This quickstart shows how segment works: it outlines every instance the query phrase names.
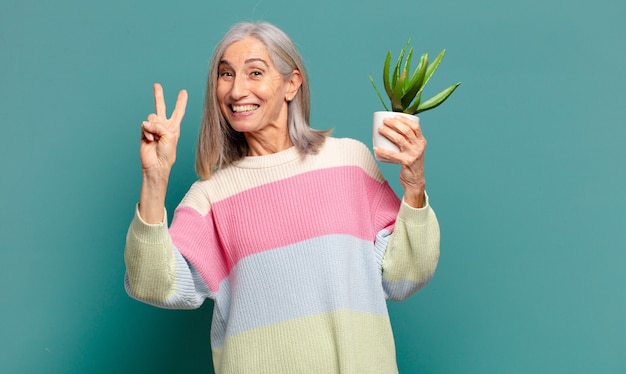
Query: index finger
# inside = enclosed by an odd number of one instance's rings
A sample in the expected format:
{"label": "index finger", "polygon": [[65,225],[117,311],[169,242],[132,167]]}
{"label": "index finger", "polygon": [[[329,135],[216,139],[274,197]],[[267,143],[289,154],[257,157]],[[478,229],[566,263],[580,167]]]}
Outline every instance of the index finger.
{"label": "index finger", "polygon": [[186,90],[181,90],[178,95],[174,111],[172,113],[171,119],[176,121],[177,122],[181,122],[183,117],[184,117],[186,106],[188,99],[188,95]]}
{"label": "index finger", "polygon": [[166,106],[164,98],[163,89],[162,87],[159,83],[155,83],[153,86],[156,115],[160,118],[166,118]]}

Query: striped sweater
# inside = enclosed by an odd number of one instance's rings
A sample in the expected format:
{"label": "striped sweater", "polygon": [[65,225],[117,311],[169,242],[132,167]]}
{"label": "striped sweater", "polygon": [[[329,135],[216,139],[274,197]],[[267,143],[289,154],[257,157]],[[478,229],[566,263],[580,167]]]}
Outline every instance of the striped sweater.
{"label": "striped sweater", "polygon": [[439,229],[437,219],[427,200],[425,208],[415,209],[400,201],[383,177],[367,147],[356,140],[328,138],[318,154],[302,157],[292,148],[267,156],[248,157],[215,173],[210,179],[194,183],[176,210],[171,224],[150,225],[142,221],[137,211],[128,231],[125,253],[126,268],[125,285],[129,295],[139,300],[162,308],[185,309],[198,308],[208,297],[214,301],[211,335],[211,345],[216,373],[397,373],[394,342],[385,300],[403,300],[426,285],[433,275],[439,258]]}

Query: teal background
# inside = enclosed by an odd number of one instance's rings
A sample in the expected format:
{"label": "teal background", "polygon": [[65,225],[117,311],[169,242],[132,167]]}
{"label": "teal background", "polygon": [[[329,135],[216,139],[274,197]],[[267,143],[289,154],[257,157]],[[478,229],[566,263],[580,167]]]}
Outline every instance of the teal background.
{"label": "teal background", "polygon": [[[151,83],[161,81],[172,107],[178,89],[187,88],[190,98],[167,201],[170,213],[195,178],[193,162],[208,62],[214,46],[229,26],[240,20],[267,20],[283,28],[297,43],[308,67],[312,86],[312,125],[318,128],[335,128],[335,136],[355,137],[369,144],[371,115],[381,107],[367,77],[371,74],[378,78],[388,48],[396,54],[409,36],[418,51],[448,51],[429,87],[432,93],[456,81],[464,82],[445,105],[420,117],[428,141],[427,162],[428,190],[442,228],[441,259],[436,277],[425,290],[403,303],[389,303],[401,373],[626,373],[626,94],[626,2],[617,0],[439,1],[234,1],[2,1],[0,6],[1,240],[0,281],[0,364],[4,373],[211,373],[209,338],[211,303],[196,311],[166,311],[131,300],[123,290],[123,245],[140,187],[138,144],[140,123],[152,110]],[[383,171],[399,194],[398,167],[383,164]]]}

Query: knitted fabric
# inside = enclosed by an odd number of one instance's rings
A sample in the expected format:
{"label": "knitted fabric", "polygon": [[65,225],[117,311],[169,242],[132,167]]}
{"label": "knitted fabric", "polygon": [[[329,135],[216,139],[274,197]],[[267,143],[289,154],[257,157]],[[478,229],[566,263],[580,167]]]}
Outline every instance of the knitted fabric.
{"label": "knitted fabric", "polygon": [[397,373],[394,342],[385,300],[402,300],[421,289],[433,276],[439,256],[439,229],[436,217],[427,200],[425,208],[415,209],[400,201],[382,175],[366,146],[356,140],[328,138],[318,154],[301,157],[295,148],[265,156],[248,157],[215,173],[210,179],[194,183],[176,210],[171,224],[149,225],[142,221],[137,211],[128,231],[125,255],[127,270],[125,282],[127,292],[134,298],[162,308],[183,309],[198,308],[208,297],[215,302],[210,339],[216,373]]}

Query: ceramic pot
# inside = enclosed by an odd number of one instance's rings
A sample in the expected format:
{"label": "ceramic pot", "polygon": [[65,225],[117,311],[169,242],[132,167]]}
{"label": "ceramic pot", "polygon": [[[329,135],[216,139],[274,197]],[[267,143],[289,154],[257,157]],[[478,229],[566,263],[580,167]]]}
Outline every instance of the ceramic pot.
{"label": "ceramic pot", "polygon": [[[374,112],[373,119],[372,134],[373,146],[395,151],[393,152],[399,152],[398,147],[388,139],[379,133],[379,128],[382,127],[384,118],[387,118],[399,116],[403,116],[413,121],[418,122],[419,120],[417,116],[403,113],[399,112],[385,111]],[[391,161],[384,159],[380,159],[377,155],[376,158],[379,162],[392,163]]]}

